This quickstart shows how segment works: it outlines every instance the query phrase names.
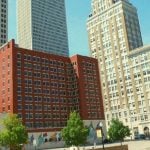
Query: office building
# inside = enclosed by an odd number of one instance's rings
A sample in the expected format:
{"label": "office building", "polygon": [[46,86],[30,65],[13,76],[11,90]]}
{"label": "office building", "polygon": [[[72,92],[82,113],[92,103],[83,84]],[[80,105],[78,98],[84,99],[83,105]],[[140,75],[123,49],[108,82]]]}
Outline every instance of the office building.
{"label": "office building", "polygon": [[0,81],[1,90],[0,95],[0,111],[2,114],[9,113],[13,113],[17,114],[23,121],[27,128],[30,133],[39,132],[49,132],[60,131],[66,124],[69,115],[71,111],[76,111],[80,113],[81,118],[88,126],[92,121],[93,125],[97,124],[100,120],[104,123],[104,117],[103,104],[100,84],[98,67],[98,63],[96,59],[84,56],[76,55],[70,58],[37,51],[20,48],[15,44],[13,39],[0,49],[0,69],[1,67],[0,76],[1,76]]}
{"label": "office building", "polygon": [[65,6],[65,1],[63,0],[17,0],[17,38],[19,46],[28,49],[33,49],[38,51],[42,51],[43,50],[50,53],[65,56],[69,56],[68,40],[67,33],[66,17]]}
{"label": "office building", "polygon": [[[145,46],[136,49],[133,51],[129,53],[129,59],[131,75],[133,89],[134,97],[131,97],[129,100],[129,107],[131,115],[131,119],[132,127],[134,135],[138,134],[139,133],[143,133],[147,136],[149,136],[150,122],[149,124],[150,118],[150,46]],[[138,126],[136,125],[139,124]]]}
{"label": "office building", "polygon": [[[124,124],[128,126],[132,129],[132,120],[136,116],[134,115],[140,113],[135,108],[136,97],[135,95],[133,82],[131,77],[132,73],[130,69],[130,62],[128,56],[132,51],[136,51],[136,48],[143,46],[138,17],[136,8],[127,0],[92,0],[92,11],[88,18],[87,25],[89,44],[91,55],[93,58],[97,58],[99,63],[99,67],[101,80],[101,84],[103,96],[105,113],[106,123],[108,129],[112,119],[113,118],[119,118]],[[130,110],[131,100],[132,99],[134,110]],[[140,124],[137,120],[136,126],[140,126]]]}
{"label": "office building", "polygon": [[8,38],[8,0],[0,0],[0,46],[1,46],[7,42]]}

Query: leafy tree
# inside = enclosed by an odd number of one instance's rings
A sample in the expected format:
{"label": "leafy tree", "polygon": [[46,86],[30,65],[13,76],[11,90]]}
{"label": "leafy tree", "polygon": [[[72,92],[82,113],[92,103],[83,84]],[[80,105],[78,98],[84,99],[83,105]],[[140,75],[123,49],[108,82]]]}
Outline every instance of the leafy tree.
{"label": "leafy tree", "polygon": [[86,127],[85,127],[83,122],[80,117],[78,113],[74,112],[73,111],[70,115],[68,122],[67,120],[67,125],[62,131],[62,136],[67,146],[78,146],[84,144],[85,144],[87,137],[89,133],[89,129]]}
{"label": "leafy tree", "polygon": [[111,121],[111,125],[108,131],[108,135],[110,139],[110,140],[115,141],[120,141],[122,146],[122,143],[125,137],[132,135],[130,134],[130,130],[128,126],[124,126],[122,122],[120,121],[118,120],[120,119],[114,119]]}
{"label": "leafy tree", "polygon": [[28,137],[26,129],[22,124],[21,120],[17,118],[17,115],[11,114],[10,114],[5,118],[3,120],[1,126],[3,126],[3,130],[0,133],[0,145],[5,147],[9,147],[10,149],[11,150],[19,150],[23,147],[21,146],[26,143],[28,139]]}

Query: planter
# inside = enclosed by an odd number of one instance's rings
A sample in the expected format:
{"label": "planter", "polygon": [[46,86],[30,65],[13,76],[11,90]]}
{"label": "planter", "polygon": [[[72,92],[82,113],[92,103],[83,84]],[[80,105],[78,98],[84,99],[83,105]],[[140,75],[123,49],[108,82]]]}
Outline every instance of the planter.
{"label": "planter", "polygon": [[79,150],[79,147],[78,147],[73,146],[68,149],[70,150]]}
{"label": "planter", "polygon": [[85,150],[85,147],[78,147],[72,146],[74,147],[70,147],[69,150]]}

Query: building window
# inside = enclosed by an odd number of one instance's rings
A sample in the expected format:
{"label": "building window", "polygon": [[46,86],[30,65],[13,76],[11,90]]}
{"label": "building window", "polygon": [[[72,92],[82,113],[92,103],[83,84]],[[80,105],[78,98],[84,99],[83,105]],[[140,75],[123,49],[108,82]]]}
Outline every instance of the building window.
{"label": "building window", "polygon": [[10,109],[10,105],[8,105],[8,112]]}

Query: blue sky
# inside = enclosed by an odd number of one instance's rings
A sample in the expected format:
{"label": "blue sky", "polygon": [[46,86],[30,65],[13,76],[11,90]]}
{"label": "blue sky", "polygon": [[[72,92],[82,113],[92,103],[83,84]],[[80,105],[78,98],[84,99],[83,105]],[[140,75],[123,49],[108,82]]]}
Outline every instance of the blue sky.
{"label": "blue sky", "polygon": [[[88,56],[89,54],[88,42],[86,28],[86,22],[87,18],[90,13],[91,7],[91,0],[66,0],[66,7],[67,19],[68,33],[69,43],[70,55],[79,54]],[[150,7],[149,9],[150,4],[150,0],[130,0],[134,6],[138,9],[138,13],[140,24],[143,40],[144,44],[150,44]],[[16,40],[16,0],[9,0],[9,39],[15,38]]]}

